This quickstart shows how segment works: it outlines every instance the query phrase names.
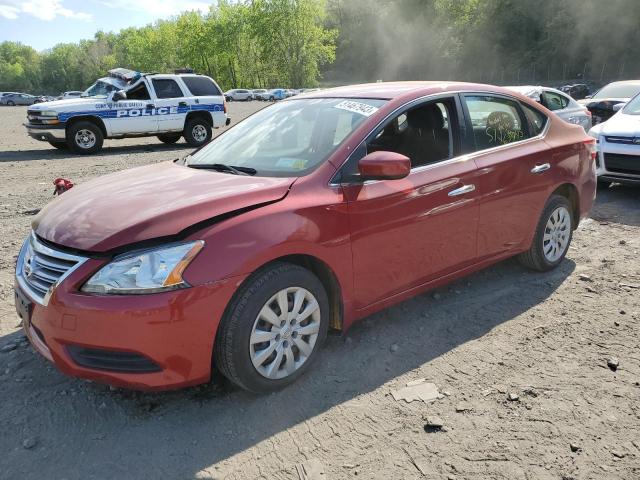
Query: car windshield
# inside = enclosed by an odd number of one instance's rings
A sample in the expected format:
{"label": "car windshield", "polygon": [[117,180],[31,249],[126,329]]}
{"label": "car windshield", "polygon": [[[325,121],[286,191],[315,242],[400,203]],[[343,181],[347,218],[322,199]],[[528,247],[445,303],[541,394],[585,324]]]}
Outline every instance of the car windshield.
{"label": "car windshield", "polygon": [[640,83],[627,84],[623,83],[614,83],[607,85],[600,90],[592,97],[593,99],[608,98],[630,98],[634,96],[640,92]]}
{"label": "car windshield", "polygon": [[[82,96],[91,97],[107,98],[110,93],[118,89],[116,86],[101,80],[99,80],[91,86],[81,94]],[[78,95],[72,92],[71,95],[75,96]]]}
{"label": "car windshield", "polygon": [[622,111],[626,114],[635,115],[640,115],[640,94],[638,95],[637,95],[628,102],[624,107]]}
{"label": "car windshield", "polygon": [[214,139],[211,143],[188,158],[188,164],[201,166],[219,164],[224,164],[247,169],[254,169],[259,176],[287,177],[299,177],[311,172],[327,159],[355,129],[387,101],[374,99],[323,98],[290,100],[279,103],[261,110]]}

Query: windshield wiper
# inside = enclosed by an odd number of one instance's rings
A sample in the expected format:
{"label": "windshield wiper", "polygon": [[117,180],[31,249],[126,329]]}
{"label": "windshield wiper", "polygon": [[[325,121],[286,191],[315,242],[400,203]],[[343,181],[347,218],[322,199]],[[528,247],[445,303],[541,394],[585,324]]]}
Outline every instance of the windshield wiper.
{"label": "windshield wiper", "polygon": [[257,173],[256,169],[250,167],[234,166],[219,163],[209,164],[188,164],[184,163],[190,168],[210,170],[213,170],[221,172],[226,172],[237,175],[254,175]]}

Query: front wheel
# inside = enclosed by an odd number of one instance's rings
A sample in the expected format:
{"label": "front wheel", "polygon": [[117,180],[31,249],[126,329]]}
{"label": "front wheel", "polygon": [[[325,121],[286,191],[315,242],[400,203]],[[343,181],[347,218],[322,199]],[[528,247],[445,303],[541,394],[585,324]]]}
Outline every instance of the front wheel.
{"label": "front wheel", "polygon": [[567,252],[571,242],[574,223],[571,206],[567,198],[559,195],[552,195],[545,206],[536,230],[532,245],[528,251],[519,255],[518,260],[525,266],[533,270],[544,271],[551,270],[561,263]]}
{"label": "front wheel", "polygon": [[67,142],[68,146],[74,153],[83,154],[92,154],[97,152],[102,148],[104,137],[102,131],[95,123],[87,121],[80,121],[68,127],[67,136]]}
{"label": "front wheel", "polygon": [[216,337],[214,361],[223,375],[240,387],[256,393],[264,393],[281,388],[295,381],[310,367],[326,337],[329,317],[329,301],[323,285],[315,275],[305,268],[290,263],[277,263],[254,274],[238,292],[229,305],[222,320]]}
{"label": "front wheel", "polygon": [[201,117],[197,117],[187,121],[184,131],[184,138],[190,146],[198,147],[210,141],[212,137],[212,129],[209,123]]}

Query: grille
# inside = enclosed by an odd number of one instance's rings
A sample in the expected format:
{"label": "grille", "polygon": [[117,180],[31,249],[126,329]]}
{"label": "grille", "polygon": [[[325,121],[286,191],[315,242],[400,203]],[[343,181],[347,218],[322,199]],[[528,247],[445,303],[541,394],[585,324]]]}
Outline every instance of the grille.
{"label": "grille", "polygon": [[605,136],[606,142],[611,143],[624,144],[628,144],[632,145],[636,144],[640,144],[640,137],[635,137],[615,136]]}
{"label": "grille", "polygon": [[18,259],[16,273],[18,284],[33,300],[42,305],[46,305],[53,290],[61,282],[74,270],[86,261],[85,257],[76,256],[57,250],[45,245],[32,233],[23,246]]}
{"label": "grille", "polygon": [[640,175],[640,156],[605,153],[604,156],[605,169],[611,172],[636,175]]}
{"label": "grille", "polygon": [[102,349],[88,348],[72,345],[68,345],[67,349],[74,362],[83,367],[99,370],[132,373],[149,373],[161,371],[161,368],[151,360],[135,352],[117,351],[113,351]]}

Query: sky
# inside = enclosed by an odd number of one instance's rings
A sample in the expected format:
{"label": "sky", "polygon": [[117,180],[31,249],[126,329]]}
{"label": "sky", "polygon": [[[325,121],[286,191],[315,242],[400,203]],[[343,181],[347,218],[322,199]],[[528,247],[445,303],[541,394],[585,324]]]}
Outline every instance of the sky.
{"label": "sky", "polygon": [[206,13],[211,2],[196,0],[40,0],[0,0],[0,42],[8,40],[20,42],[41,51],[50,48],[59,43],[75,42],[81,39],[93,38],[96,31],[115,31],[132,26],[143,26],[156,20],[166,18],[187,10],[198,10]]}

